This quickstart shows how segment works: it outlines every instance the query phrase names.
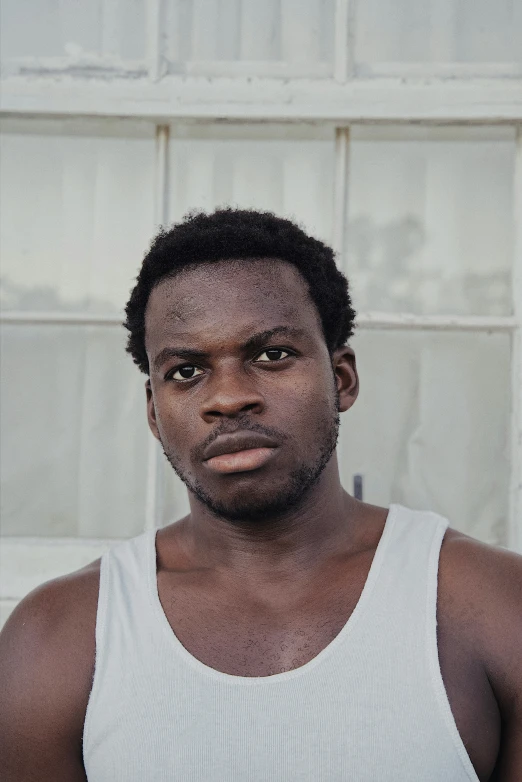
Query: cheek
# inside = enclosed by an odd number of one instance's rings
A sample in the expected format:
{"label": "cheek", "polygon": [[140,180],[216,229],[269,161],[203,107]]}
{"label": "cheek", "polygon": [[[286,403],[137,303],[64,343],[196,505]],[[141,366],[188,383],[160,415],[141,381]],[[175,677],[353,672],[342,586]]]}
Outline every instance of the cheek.
{"label": "cheek", "polygon": [[159,432],[162,438],[176,446],[190,445],[190,435],[194,433],[196,422],[193,413],[188,405],[175,405],[172,400],[160,397],[157,402],[156,407],[156,420]]}
{"label": "cheek", "polygon": [[334,383],[334,378],[327,378],[324,374],[316,375],[310,373],[298,379],[283,391],[281,391],[280,398],[274,401],[282,420],[293,420],[302,422],[305,432],[314,428],[312,423],[316,421],[320,424],[332,415],[332,411],[336,412],[336,387]]}

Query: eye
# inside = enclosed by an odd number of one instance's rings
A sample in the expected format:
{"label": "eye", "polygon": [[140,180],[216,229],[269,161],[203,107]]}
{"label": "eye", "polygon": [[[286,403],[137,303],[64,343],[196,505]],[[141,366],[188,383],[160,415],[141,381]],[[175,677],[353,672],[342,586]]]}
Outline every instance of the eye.
{"label": "eye", "polygon": [[[264,362],[272,362],[280,360],[287,357],[292,354],[288,351],[283,349],[273,348],[269,348],[264,351],[260,354],[256,360]],[[262,356],[265,355],[269,358],[265,359],[260,359],[260,356]],[[286,354],[285,356],[281,356],[280,354]]]}
{"label": "eye", "polygon": [[[197,376],[196,372],[203,373],[203,370],[199,370],[193,365],[187,364],[177,368],[169,373],[166,377],[167,380],[172,379],[179,381],[190,380]],[[176,375],[180,375],[180,377],[176,377]]]}

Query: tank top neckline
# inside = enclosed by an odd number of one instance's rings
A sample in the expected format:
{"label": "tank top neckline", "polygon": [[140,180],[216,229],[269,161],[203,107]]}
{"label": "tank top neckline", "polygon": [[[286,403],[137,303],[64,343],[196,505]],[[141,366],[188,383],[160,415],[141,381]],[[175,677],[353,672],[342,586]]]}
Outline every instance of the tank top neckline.
{"label": "tank top neckline", "polygon": [[225,673],[205,664],[189,652],[177,637],[166,616],[159,597],[156,567],[156,539],[157,529],[148,530],[145,534],[146,541],[147,583],[148,596],[154,618],[160,626],[174,652],[198,672],[216,680],[230,684],[266,686],[304,675],[326,660],[346,639],[361,617],[376,584],[384,559],[386,550],[394,527],[399,506],[390,504],[383,530],[375,551],[363,588],[356,605],[340,632],[313,658],[303,665],[291,670],[267,676],[242,676]]}

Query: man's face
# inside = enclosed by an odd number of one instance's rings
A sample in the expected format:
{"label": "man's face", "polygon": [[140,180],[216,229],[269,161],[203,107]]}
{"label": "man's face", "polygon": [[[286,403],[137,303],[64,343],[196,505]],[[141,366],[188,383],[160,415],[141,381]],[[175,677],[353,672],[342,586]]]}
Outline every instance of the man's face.
{"label": "man's face", "polygon": [[[198,265],[161,282],[150,295],[146,315],[146,346],[150,368],[150,382],[146,383],[149,424],[172,467],[193,494],[212,512],[232,522],[253,523],[278,516],[303,502],[309,489],[315,484],[331,458],[337,442],[340,411],[348,408],[356,397],[356,373],[350,349],[343,349],[344,370],[355,376],[349,393],[335,376],[318,315],[303,278],[291,264],[282,261],[246,261],[229,261]],[[233,458],[208,454],[218,446],[226,447],[232,442],[232,450],[249,449]]]}

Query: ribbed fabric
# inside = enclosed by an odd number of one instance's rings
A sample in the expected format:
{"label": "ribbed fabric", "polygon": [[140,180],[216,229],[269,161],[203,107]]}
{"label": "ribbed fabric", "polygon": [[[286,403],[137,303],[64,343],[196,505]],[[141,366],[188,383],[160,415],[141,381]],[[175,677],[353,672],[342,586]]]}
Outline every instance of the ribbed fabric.
{"label": "ribbed fabric", "polygon": [[96,666],[84,727],[84,762],[89,782],[434,782],[479,782],[452,716],[439,666],[436,635],[437,572],[441,542],[449,521],[439,516],[392,505],[359,602],[338,636],[311,661],[294,670],[266,677],[241,677],[219,672],[200,662],[184,648],[171,629],[157,596],[155,530],[118,544],[102,557],[96,632]]}

